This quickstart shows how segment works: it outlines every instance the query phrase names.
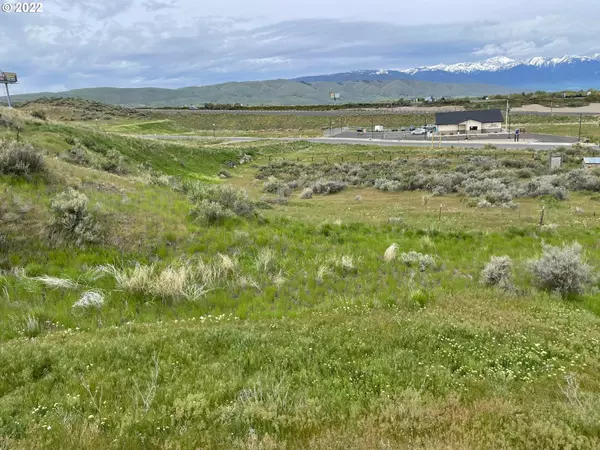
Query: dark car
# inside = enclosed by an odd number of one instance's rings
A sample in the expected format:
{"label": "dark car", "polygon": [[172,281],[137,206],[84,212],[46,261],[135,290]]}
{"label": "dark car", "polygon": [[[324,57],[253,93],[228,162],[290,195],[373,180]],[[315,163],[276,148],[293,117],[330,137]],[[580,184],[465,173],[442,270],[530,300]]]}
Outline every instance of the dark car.
{"label": "dark car", "polygon": [[394,128],[390,130],[393,132],[397,132],[400,131],[396,128]]}
{"label": "dark car", "polygon": [[411,125],[408,129],[408,130],[412,132],[413,131],[417,128],[416,127]]}
{"label": "dark car", "polygon": [[400,131],[405,132],[408,130],[406,127],[402,127],[400,130]]}

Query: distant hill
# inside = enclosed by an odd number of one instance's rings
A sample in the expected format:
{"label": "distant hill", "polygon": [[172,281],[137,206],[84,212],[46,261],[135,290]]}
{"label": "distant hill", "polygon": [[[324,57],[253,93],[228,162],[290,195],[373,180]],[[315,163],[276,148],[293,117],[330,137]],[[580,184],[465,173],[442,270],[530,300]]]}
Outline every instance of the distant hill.
{"label": "distant hill", "polygon": [[[309,105],[330,103],[329,92],[340,92],[340,102],[373,102],[415,97],[461,97],[508,93],[509,89],[497,86],[477,84],[443,84],[413,80],[359,81],[332,82],[328,81],[309,82],[285,80],[271,80],[268,81],[234,82],[208,86],[173,89],[151,88],[113,88],[105,87],[73,90],[55,93],[47,92],[12,96],[15,102],[25,102],[44,97],[53,98],[62,98],[71,97],[129,107],[197,105],[208,103],[226,104],[240,103],[244,105]],[[6,101],[5,97],[0,97],[0,101]]]}
{"label": "distant hill", "polygon": [[377,81],[403,80],[424,81],[440,83],[480,83],[525,90],[576,90],[592,88],[600,88],[600,53],[589,56],[566,56],[559,58],[547,58],[539,57],[523,60],[517,60],[505,57],[496,57],[481,61],[450,64],[441,64],[408,69],[395,69],[361,70],[339,73],[300,77],[294,81],[315,82]]}

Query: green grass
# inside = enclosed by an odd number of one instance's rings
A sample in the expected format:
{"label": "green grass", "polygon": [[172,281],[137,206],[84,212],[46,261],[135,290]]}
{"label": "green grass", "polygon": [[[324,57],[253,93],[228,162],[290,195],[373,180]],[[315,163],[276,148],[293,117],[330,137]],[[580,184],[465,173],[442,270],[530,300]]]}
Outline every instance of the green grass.
{"label": "green grass", "polygon": [[[600,299],[595,288],[568,302],[535,289],[525,263],[540,254],[542,241],[554,245],[576,240],[583,245],[591,265],[600,267],[595,193],[573,193],[567,201],[547,203],[546,220],[559,225],[556,233],[541,233],[535,226],[542,200],[520,199],[521,210],[468,208],[456,194],[432,199],[424,205],[421,192],[385,193],[367,187],[301,201],[295,192],[288,204],[260,211],[261,218],[228,220],[221,226],[201,226],[189,214],[192,203],[181,190],[151,183],[146,167],[176,180],[217,180],[219,171],[242,154],[253,154],[253,161],[230,169],[233,184],[247,187],[254,201],[264,194],[253,180],[259,166],[274,158],[387,160],[391,156],[416,157],[443,152],[401,148],[378,151],[364,147],[262,142],[228,145],[219,142],[163,143],[106,133],[79,126],[28,124],[21,138],[46,152],[47,174],[28,178],[0,175],[0,269],[0,448],[241,448],[490,448],[597,448],[600,444],[600,376]],[[161,269],[203,263],[222,268],[226,255],[234,267],[217,277],[206,294],[194,300],[131,292],[97,268],[107,265],[131,268],[137,263]],[[56,246],[44,236],[52,198],[70,185],[85,194],[105,233],[103,242],[88,247]],[[126,176],[75,165],[54,157],[69,149],[75,141],[97,155],[113,148],[125,157],[132,172]],[[516,294],[481,287],[478,274],[492,255],[509,255],[515,262]],[[415,251],[434,256],[437,266],[422,272],[399,261],[384,261],[384,251],[395,242],[399,252]],[[103,293],[103,308],[77,309],[72,306],[89,289]],[[46,275],[72,281],[66,288],[46,285],[38,278]],[[531,158],[529,152],[511,152],[511,158]],[[405,223],[390,224],[387,219],[400,216]],[[453,150],[459,154],[477,154],[483,151]],[[586,212],[574,215],[576,205]]]}
{"label": "green grass", "polygon": [[345,126],[353,128],[372,126],[372,119],[375,125],[382,125],[389,128],[414,125],[418,126],[433,122],[434,114],[375,114],[371,115],[365,114],[346,114],[335,116],[308,116],[290,115],[226,114],[205,114],[194,112],[173,112],[153,112],[152,115],[159,119],[169,119],[187,128],[198,130],[215,130],[264,131],[292,131],[302,134],[316,131],[321,132],[331,126],[332,122],[334,127]]}
{"label": "green grass", "polygon": [[[564,136],[579,136],[579,124],[575,122],[567,124],[535,124],[527,125],[527,132],[550,134]],[[581,130],[581,135],[582,139],[588,139],[592,142],[600,142],[600,123],[582,123]]]}
{"label": "green grass", "polygon": [[106,131],[110,131],[118,133],[145,134],[183,134],[188,133],[191,131],[170,120],[159,120],[143,122],[136,121],[131,123],[105,126],[103,127]]}

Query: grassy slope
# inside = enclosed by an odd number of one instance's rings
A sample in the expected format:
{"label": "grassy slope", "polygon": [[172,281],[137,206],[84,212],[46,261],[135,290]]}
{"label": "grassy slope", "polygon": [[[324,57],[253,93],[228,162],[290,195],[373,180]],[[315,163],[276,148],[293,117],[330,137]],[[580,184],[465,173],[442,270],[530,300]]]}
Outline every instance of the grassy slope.
{"label": "grassy slope", "polygon": [[[50,275],[77,279],[79,287],[59,290],[9,273],[0,281],[0,315],[2,319],[0,355],[0,444],[10,448],[259,448],[376,448],[381,446],[439,448],[593,448],[599,446],[599,325],[597,296],[589,295],[572,304],[533,291],[525,274],[519,269],[518,283],[526,288],[519,299],[477,286],[479,270],[492,254],[508,254],[521,263],[538,253],[542,239],[527,223],[507,231],[504,224],[511,211],[478,221],[468,214],[440,224],[426,213],[410,227],[385,225],[390,201],[402,212],[417,211],[417,199],[403,200],[402,194],[364,197],[365,209],[377,217],[366,220],[346,193],[266,211],[267,219],[207,228],[190,221],[186,197],[168,188],[48,158],[52,178],[29,180],[1,177],[2,197],[20,218],[1,224],[7,239],[0,262],[4,270],[22,266],[29,277]],[[136,140],[63,125],[29,125],[22,137],[54,156],[70,148],[65,138],[73,138],[98,152],[111,147],[125,155],[131,168],[144,161],[164,174],[213,180],[224,163],[242,152],[254,154],[260,162],[274,156],[312,158],[349,150],[300,143],[190,146]],[[238,258],[238,272],[255,279],[259,288],[245,288],[228,281],[196,303],[171,303],[114,290],[114,280],[85,276],[91,266],[156,261],[161,264],[187,254],[213,260],[218,252]],[[104,245],[83,249],[49,247],[41,235],[51,196],[68,185],[80,186],[97,209],[108,232]],[[543,236],[550,244],[577,239],[586,247],[592,263],[598,268],[600,256],[591,196],[580,196],[563,206],[558,234]],[[381,255],[392,241],[402,249],[435,254],[442,266],[432,272],[416,273],[398,262],[385,263]],[[70,306],[88,288],[103,289],[108,302],[101,311],[76,311]],[[335,269],[318,282],[319,267],[333,254],[354,256],[356,270]],[[256,266],[256,257],[265,246],[276,252],[275,268],[266,273]],[[236,183],[249,186],[254,168],[247,165],[233,171]],[[30,317],[44,324],[40,334],[32,340],[23,332]],[[409,294],[414,286],[424,286],[430,297],[420,306]],[[574,205],[582,205],[589,214],[582,218],[568,213]],[[373,149],[351,147],[366,158]],[[571,373],[579,387],[564,380]],[[274,283],[278,272],[285,282]],[[294,212],[303,207],[309,215]]]}

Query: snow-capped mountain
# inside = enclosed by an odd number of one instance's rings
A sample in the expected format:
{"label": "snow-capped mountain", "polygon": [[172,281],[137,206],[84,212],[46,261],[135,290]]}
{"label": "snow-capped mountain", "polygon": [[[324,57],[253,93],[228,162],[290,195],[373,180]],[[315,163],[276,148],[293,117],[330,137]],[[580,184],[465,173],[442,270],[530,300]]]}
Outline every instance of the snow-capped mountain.
{"label": "snow-capped mountain", "polygon": [[529,89],[545,89],[550,90],[600,88],[600,53],[588,56],[566,56],[558,58],[535,57],[527,60],[518,60],[505,57],[496,57],[481,61],[450,64],[442,64],[406,69],[398,69],[362,70],[343,73],[304,77],[296,80],[309,82],[320,81],[330,81],[337,82],[346,81],[410,79],[446,83],[475,83],[490,84],[514,88]]}

